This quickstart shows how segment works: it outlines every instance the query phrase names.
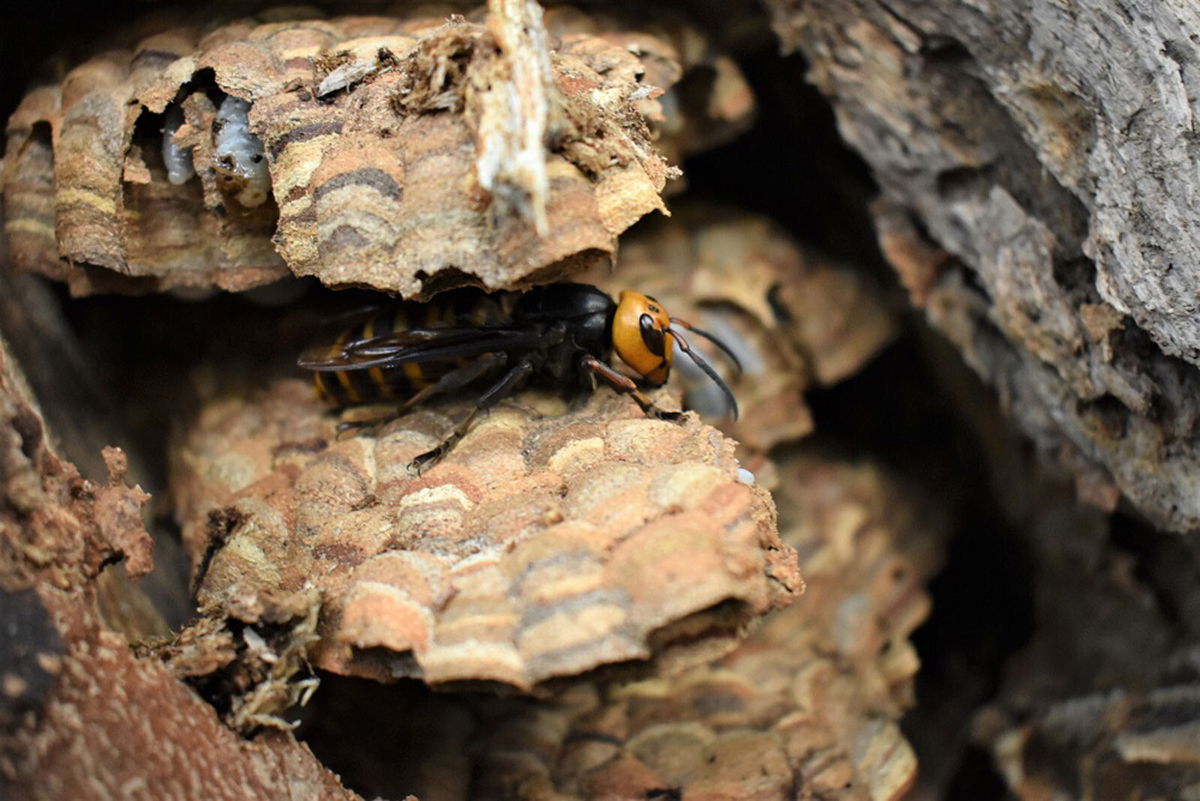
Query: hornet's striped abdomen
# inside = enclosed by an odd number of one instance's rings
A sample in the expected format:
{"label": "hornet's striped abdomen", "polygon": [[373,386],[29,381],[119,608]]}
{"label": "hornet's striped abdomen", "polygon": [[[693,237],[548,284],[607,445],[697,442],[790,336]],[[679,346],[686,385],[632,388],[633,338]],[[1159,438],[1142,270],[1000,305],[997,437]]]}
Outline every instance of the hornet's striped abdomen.
{"label": "hornet's striped abdomen", "polygon": [[[375,312],[341,334],[326,350],[336,354],[351,345],[414,330],[503,324],[511,319],[512,297],[506,294],[486,295],[471,293],[449,293],[449,298],[426,304],[400,302],[393,307]],[[390,368],[376,367],[313,373],[317,392],[325,402],[340,407],[385,400],[403,400],[424,389],[455,368],[461,367],[469,360],[461,358],[408,362]]]}

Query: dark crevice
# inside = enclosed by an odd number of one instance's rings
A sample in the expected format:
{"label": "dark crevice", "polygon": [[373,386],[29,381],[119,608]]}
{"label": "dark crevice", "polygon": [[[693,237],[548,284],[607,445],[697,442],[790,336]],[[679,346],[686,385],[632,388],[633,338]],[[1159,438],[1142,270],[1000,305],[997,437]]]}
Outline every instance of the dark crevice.
{"label": "dark crevice", "polygon": [[[946,281],[948,275],[955,275],[960,282],[963,290],[978,299],[980,305],[992,306],[992,297],[978,272],[957,258],[952,258],[946,264],[945,274],[941,277],[941,281]],[[990,324],[985,320],[980,324]]]}
{"label": "dark crevice", "polygon": [[[1147,377],[1151,388],[1150,409],[1144,416],[1160,425],[1168,434],[1184,443],[1200,429],[1200,371],[1192,364],[1180,358],[1165,354],[1146,332],[1126,317],[1121,328],[1112,334],[1113,366],[1127,374]],[[1166,447],[1173,447],[1169,441]]]}
{"label": "dark crevice", "polygon": [[973,57],[960,40],[937,33],[923,37],[920,52],[922,57],[926,63],[940,68],[967,69],[975,66]]}
{"label": "dark crevice", "polygon": [[191,594],[194,601],[214,558],[227,542],[229,538],[244,521],[245,517],[234,508],[215,510],[209,513],[208,528],[207,532],[208,540],[206,547],[193,576]]}
{"label": "dark crevice", "polygon": [[985,196],[996,179],[987,165],[978,167],[961,166],[939,172],[936,177],[937,192],[944,202],[953,203]]}
{"label": "dark crevice", "polygon": [[686,160],[683,165],[690,196],[769,215],[802,241],[834,257],[860,264],[895,281],[877,250],[875,232],[867,206],[878,190],[865,163],[841,141],[830,104],[805,80],[806,64],[800,56],[779,57],[773,42],[767,47],[738,55],[738,65],[754,89],[759,104],[755,127],[730,143]]}
{"label": "dark crevice", "polygon": [[449,266],[431,274],[423,270],[418,270],[414,276],[421,284],[421,292],[428,297],[439,293],[462,287],[477,285],[479,280],[455,266]]}
{"label": "dark crevice", "polygon": [[1069,294],[1077,306],[1083,303],[1095,303],[1101,301],[1096,285],[1096,267],[1092,260],[1080,255],[1055,260],[1052,268],[1055,282]]}
{"label": "dark crevice", "polygon": [[[1190,539],[1155,530],[1142,520],[1127,514],[1117,514],[1112,519],[1111,533],[1113,545],[1119,550],[1131,555],[1135,561],[1134,574],[1153,596],[1157,605],[1158,617],[1170,625],[1181,642],[1200,638],[1200,546]],[[1187,678],[1193,681],[1200,677],[1193,674]]]}
{"label": "dark crevice", "polygon": [[1106,393],[1092,400],[1079,402],[1079,414],[1100,427],[1105,438],[1118,439],[1124,437],[1127,430],[1129,411],[1125,404],[1113,395]]}
{"label": "dark crevice", "polygon": [[454,775],[465,793],[470,781],[470,762],[466,749],[475,724],[469,705],[471,695],[435,693],[419,681],[405,680],[392,684],[321,674],[321,686],[309,706],[302,710],[297,734],[326,767],[338,774],[343,784],[366,798],[402,799],[411,794],[419,797],[470,797],[446,795],[447,784]]}
{"label": "dark crevice", "polygon": [[944,797],[948,799],[1005,799],[1010,798],[1007,785],[995,766],[991,754],[976,746],[970,746],[965,750],[958,768],[945,788]]}
{"label": "dark crevice", "polygon": [[95,35],[98,29],[119,29],[135,17],[147,13],[144,3],[108,3],[101,6],[85,0],[60,0],[56,2],[22,4],[14,9],[14,17],[0,28],[0,72],[5,78],[0,84],[0,119],[6,120],[31,86],[58,83],[67,67],[87,59],[103,48],[113,46]]}

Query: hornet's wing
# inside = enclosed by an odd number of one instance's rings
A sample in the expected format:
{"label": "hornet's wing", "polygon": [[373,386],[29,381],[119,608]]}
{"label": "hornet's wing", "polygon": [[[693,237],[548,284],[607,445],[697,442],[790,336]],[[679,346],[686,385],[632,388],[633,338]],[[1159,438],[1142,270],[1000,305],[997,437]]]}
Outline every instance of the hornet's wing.
{"label": "hornet's wing", "polygon": [[536,332],[500,328],[465,327],[418,329],[390,333],[382,336],[347,341],[311,349],[303,353],[297,362],[300,367],[319,372],[331,372],[377,368],[387,368],[407,363],[422,363],[474,357],[487,352],[507,351],[532,347],[539,341],[540,335]]}

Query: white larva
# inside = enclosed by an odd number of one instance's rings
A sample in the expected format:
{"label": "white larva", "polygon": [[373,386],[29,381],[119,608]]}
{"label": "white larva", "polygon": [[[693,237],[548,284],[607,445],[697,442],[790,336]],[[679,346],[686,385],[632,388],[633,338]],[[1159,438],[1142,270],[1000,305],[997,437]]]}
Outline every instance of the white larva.
{"label": "white larva", "polygon": [[229,95],[220,105],[213,125],[214,141],[214,168],[221,180],[224,191],[232,196],[243,206],[249,208],[257,207],[265,202],[270,193],[271,183],[262,142],[250,132],[248,116],[250,102]]}
{"label": "white larva", "polygon": [[164,120],[162,148],[162,156],[169,182],[174,185],[183,185],[195,175],[193,161],[193,147],[182,148],[172,140],[184,123],[183,113],[179,106],[172,104],[166,110]]}

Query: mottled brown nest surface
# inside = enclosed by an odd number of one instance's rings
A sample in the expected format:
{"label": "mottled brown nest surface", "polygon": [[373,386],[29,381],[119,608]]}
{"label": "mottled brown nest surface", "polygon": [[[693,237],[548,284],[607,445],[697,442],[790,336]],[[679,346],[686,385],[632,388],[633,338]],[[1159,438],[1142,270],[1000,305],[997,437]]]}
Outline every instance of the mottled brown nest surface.
{"label": "mottled brown nest surface", "polygon": [[780,478],[790,490],[781,498],[782,536],[808,564],[808,587],[802,601],[773,614],[733,652],[711,664],[693,667],[676,675],[631,682],[577,686],[544,708],[496,706],[484,719],[496,716],[496,731],[484,735],[485,798],[505,797],[503,787],[519,787],[518,798],[652,798],[655,792],[672,791],[687,799],[790,799],[798,789],[826,799],[897,799],[916,779],[916,758],[895,723],[902,709],[909,704],[918,660],[906,638],[928,613],[928,599],[920,587],[933,571],[944,524],[937,517],[919,513],[904,497],[903,489],[876,467],[807,454],[784,459]]}
{"label": "mottled brown nest surface", "polygon": [[766,492],[740,480],[732,443],[691,417],[681,423],[649,419],[630,401],[603,390],[569,411],[557,397],[524,394],[488,413],[440,462],[419,476],[410,468],[411,459],[437,445],[468,407],[422,409],[384,426],[375,434],[337,438],[335,424],[306,381],[283,380],[247,397],[218,398],[207,405],[177,452],[173,488],[186,544],[203,572],[199,603],[246,622],[258,622],[299,595],[321,599],[320,641],[310,655],[315,665],[335,672],[389,679],[413,675],[432,683],[473,680],[501,682],[525,689],[554,676],[575,675],[600,665],[648,656],[672,645],[707,656],[705,634],[730,638],[751,618],[788,601],[802,588],[793,552],[776,538],[774,506]]}

